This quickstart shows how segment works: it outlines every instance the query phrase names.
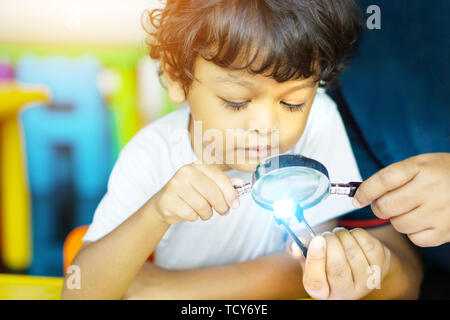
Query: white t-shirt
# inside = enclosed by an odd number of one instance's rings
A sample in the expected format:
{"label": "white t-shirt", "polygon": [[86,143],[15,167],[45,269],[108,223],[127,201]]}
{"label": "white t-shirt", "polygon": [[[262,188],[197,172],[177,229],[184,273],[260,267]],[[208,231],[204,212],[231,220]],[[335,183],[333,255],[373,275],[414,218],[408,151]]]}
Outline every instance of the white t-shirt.
{"label": "white t-shirt", "polygon": [[[108,190],[98,207],[83,241],[96,241],[111,232],[134,213],[169,181],[180,167],[198,160],[190,144],[188,128],[190,109],[185,107],[153,122],[141,130],[123,149],[109,179]],[[271,212],[257,206],[248,193],[240,198],[240,206],[237,210],[230,209],[229,215],[221,216],[215,212],[210,220],[206,221],[199,219],[195,222],[182,221],[176,225],[171,225],[155,250],[154,263],[168,269],[183,269],[216,266],[245,261],[284,250],[287,238],[285,232],[275,221]],[[315,98],[303,135],[292,149],[285,153],[298,153],[317,160],[327,167],[331,182],[360,181],[361,177],[340,116],[334,103],[320,88]],[[330,196],[313,208],[306,210],[304,214],[310,225],[314,226],[337,217],[354,209],[349,198],[345,196]],[[246,181],[251,181],[251,173],[240,172],[234,169],[226,172],[229,177],[238,177]]]}

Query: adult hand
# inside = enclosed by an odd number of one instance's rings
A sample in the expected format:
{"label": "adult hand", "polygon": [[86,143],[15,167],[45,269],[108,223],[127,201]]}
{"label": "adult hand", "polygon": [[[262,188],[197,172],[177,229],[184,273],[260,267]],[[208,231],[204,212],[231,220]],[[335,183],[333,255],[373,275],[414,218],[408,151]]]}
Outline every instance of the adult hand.
{"label": "adult hand", "polygon": [[354,206],[363,207],[370,204],[375,215],[381,219],[388,219],[396,230],[407,235],[414,244],[423,247],[437,246],[450,241],[450,153],[435,153],[431,154],[425,154],[409,158],[403,161],[395,163],[379,171],[361,184],[354,197]]}
{"label": "adult hand", "polygon": [[[303,284],[305,289],[312,298],[321,300],[336,299],[360,299],[366,296],[376,288],[381,286],[381,282],[389,271],[391,264],[391,252],[387,247],[365,230],[357,228],[350,231],[343,228],[336,228],[331,232],[327,232],[313,238],[309,246],[306,260],[294,241],[291,247],[291,254],[294,258],[299,259],[303,272]],[[378,279],[373,283],[371,274],[372,270],[378,270]]]}

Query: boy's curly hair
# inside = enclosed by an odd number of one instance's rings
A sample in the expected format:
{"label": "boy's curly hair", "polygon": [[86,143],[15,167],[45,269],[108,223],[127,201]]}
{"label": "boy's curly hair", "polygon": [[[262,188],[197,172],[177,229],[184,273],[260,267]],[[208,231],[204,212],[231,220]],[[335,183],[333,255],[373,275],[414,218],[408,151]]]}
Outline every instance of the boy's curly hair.
{"label": "boy's curly hair", "polygon": [[324,87],[336,80],[350,56],[362,25],[360,14],[353,0],[167,0],[165,8],[147,11],[144,16],[151,25],[145,29],[149,35],[147,42],[150,50],[150,57],[161,61],[162,65],[172,79],[181,83],[187,94],[194,77],[194,64],[197,54],[219,66],[269,76],[279,82],[315,76],[320,86]]}

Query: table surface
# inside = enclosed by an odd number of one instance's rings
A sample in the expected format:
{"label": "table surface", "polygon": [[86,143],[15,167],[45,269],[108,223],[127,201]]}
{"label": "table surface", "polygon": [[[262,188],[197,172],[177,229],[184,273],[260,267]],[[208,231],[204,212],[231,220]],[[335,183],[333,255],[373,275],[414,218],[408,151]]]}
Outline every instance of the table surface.
{"label": "table surface", "polygon": [[24,275],[0,274],[0,300],[59,300],[61,297],[61,292],[63,284],[63,278],[30,276]]}
{"label": "table surface", "polygon": [[[51,277],[43,277],[22,275],[0,274],[0,300],[60,300],[63,283],[63,278]],[[310,300],[310,298],[299,299],[302,300]]]}

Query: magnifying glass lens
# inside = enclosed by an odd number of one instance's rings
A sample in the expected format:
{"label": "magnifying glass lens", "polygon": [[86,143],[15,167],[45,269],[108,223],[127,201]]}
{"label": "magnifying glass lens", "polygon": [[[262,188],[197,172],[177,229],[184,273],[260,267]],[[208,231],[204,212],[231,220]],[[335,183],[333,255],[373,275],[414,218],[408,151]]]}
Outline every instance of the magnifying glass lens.
{"label": "magnifying glass lens", "polygon": [[282,225],[301,249],[305,258],[307,253],[307,249],[303,242],[299,239],[291,229],[286,219],[294,215],[298,221],[304,224],[308,230],[312,238],[316,235],[303,216],[303,210],[313,207],[327,197],[328,193],[346,195],[352,197],[360,184],[359,182],[351,182],[347,184],[342,184],[330,183],[328,172],[324,165],[317,161],[298,154],[284,154],[273,156],[265,159],[257,166],[253,176],[252,183],[248,183],[240,187],[234,186],[240,195],[251,191],[252,197],[257,204],[266,209],[273,212],[276,220],[278,224]]}
{"label": "magnifying glass lens", "polygon": [[319,202],[328,193],[329,185],[329,181],[327,177],[319,171],[305,167],[286,167],[268,173],[261,177],[254,186],[252,193],[255,201],[262,204],[269,209],[273,209],[273,202],[280,199],[290,199],[296,203],[298,203],[305,209]]}

